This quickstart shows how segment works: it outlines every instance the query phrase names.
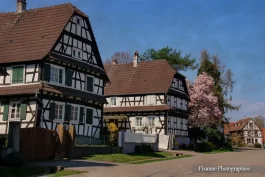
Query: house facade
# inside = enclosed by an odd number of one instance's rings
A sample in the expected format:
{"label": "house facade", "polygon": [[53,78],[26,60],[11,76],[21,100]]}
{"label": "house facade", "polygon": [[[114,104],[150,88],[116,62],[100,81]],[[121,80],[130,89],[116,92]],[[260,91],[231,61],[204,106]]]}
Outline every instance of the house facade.
{"label": "house facade", "polygon": [[74,125],[76,130],[77,139],[77,143],[86,143],[89,137],[96,142],[100,136],[100,131],[102,127],[103,111],[103,106],[106,102],[104,95],[104,84],[109,81],[105,71],[103,65],[94,35],[89,21],[88,16],[71,4],[64,4],[48,7],[26,10],[26,0],[17,0],[17,12],[0,13],[0,26],[2,30],[0,34],[0,64],[7,71],[8,75],[0,76],[0,100],[1,104],[0,119],[0,134],[8,134],[11,123],[18,123],[21,128],[34,127],[39,127],[52,130],[56,130],[58,124],[64,124],[66,128],[70,125]]}
{"label": "house facade", "polygon": [[110,122],[114,122],[120,130],[130,131],[138,133],[159,134],[167,135],[171,134],[176,136],[176,140],[180,143],[189,144],[188,129],[188,108],[189,96],[184,76],[182,75],[165,60],[159,60],[140,62],[138,60],[138,52],[135,51],[133,63],[125,64],[120,64],[115,60],[110,64],[104,65],[111,82],[105,86],[105,97],[107,98],[108,104],[104,104],[104,126],[107,127]]}
{"label": "house facade", "polygon": [[263,144],[263,135],[262,130],[252,118],[246,118],[239,120],[236,122],[232,122],[228,124],[225,124],[224,129],[225,136],[228,137],[232,135],[234,133],[240,134],[244,140],[244,143],[247,145],[251,146],[255,144],[256,143]]}
{"label": "house facade", "polygon": [[265,128],[262,128],[263,134],[263,146],[265,149]]}

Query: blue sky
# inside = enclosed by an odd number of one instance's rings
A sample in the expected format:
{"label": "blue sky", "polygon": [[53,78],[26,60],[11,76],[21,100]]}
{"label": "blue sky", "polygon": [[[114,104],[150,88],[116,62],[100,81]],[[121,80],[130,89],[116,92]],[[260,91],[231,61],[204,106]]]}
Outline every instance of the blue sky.
{"label": "blue sky", "polygon": [[[211,55],[217,54],[224,63],[233,70],[237,82],[234,89],[233,96],[233,102],[237,104],[242,104],[241,111],[228,113],[232,120],[236,120],[246,116],[265,115],[265,54],[264,50],[265,38],[265,0],[259,0],[252,1],[248,0],[224,0],[220,1],[214,0],[187,0],[183,1],[177,0],[87,0],[47,0],[43,1],[27,0],[28,4],[28,9],[70,2],[79,8],[89,16],[96,39],[98,44],[102,59],[109,57],[116,51],[128,51],[132,53],[137,49],[140,53],[149,48],[161,48],[165,46],[169,46],[181,50],[184,54],[191,53],[194,57],[199,58],[200,52],[204,49],[208,50]],[[4,0],[0,7],[0,11],[15,11],[16,7],[15,0]],[[188,80],[194,80],[196,76],[197,71],[184,72]]]}

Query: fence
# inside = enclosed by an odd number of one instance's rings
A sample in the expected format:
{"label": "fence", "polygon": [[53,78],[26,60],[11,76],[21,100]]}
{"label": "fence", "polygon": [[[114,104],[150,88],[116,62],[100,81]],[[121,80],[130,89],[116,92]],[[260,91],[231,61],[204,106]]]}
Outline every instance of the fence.
{"label": "fence", "polygon": [[150,144],[153,146],[153,150],[156,151],[158,151],[158,134],[154,135],[148,134],[135,133],[120,131],[119,133],[118,144],[121,148],[122,146],[122,153],[134,153],[135,151],[135,146],[139,144]]}
{"label": "fence", "polygon": [[49,130],[40,128],[24,128],[20,130],[20,151],[23,155],[26,161],[27,160],[49,160],[54,159],[56,152],[56,143],[57,133],[54,131]]}

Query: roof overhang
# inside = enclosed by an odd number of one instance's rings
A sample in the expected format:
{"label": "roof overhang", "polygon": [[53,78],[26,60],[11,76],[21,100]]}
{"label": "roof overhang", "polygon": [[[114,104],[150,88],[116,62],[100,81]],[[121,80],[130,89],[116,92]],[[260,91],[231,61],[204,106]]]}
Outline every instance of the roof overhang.
{"label": "roof overhang", "polygon": [[123,120],[128,118],[128,116],[124,116],[126,115],[122,116],[103,116],[104,121],[105,120],[114,119],[119,120]]}

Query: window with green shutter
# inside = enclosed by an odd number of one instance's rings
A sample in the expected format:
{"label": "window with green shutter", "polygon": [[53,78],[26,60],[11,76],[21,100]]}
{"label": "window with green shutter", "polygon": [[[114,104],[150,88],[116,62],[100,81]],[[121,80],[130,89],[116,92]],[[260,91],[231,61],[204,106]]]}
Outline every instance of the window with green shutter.
{"label": "window with green shutter", "polygon": [[65,85],[70,86],[72,86],[72,81],[73,71],[66,69],[65,72]]}
{"label": "window with green shutter", "polygon": [[84,107],[80,107],[79,120],[80,124],[81,123],[85,122],[83,121],[84,111]]}
{"label": "window with green shutter", "polygon": [[50,80],[51,71],[51,67],[50,64],[46,64],[45,62],[44,67],[44,80],[49,82]]}
{"label": "window with green shutter", "polygon": [[93,78],[88,76],[86,78],[86,90],[90,92],[93,92],[93,87],[94,83],[93,82]]}
{"label": "window with green shutter", "polygon": [[24,66],[16,66],[18,67],[13,67],[12,72],[12,84],[23,83],[24,81]]}
{"label": "window with green shutter", "polygon": [[20,107],[20,119],[22,120],[26,120],[27,104],[21,104]]}
{"label": "window with green shutter", "polygon": [[54,120],[55,118],[55,103],[50,103],[49,116],[49,120]]}
{"label": "window with green shutter", "polygon": [[3,121],[7,121],[8,120],[9,112],[9,104],[5,104],[4,106],[3,115]]}
{"label": "window with green shutter", "polygon": [[93,124],[93,109],[86,109],[86,124]]}
{"label": "window with green shutter", "polygon": [[70,121],[71,113],[71,105],[65,105],[65,119],[63,120],[67,121]]}

